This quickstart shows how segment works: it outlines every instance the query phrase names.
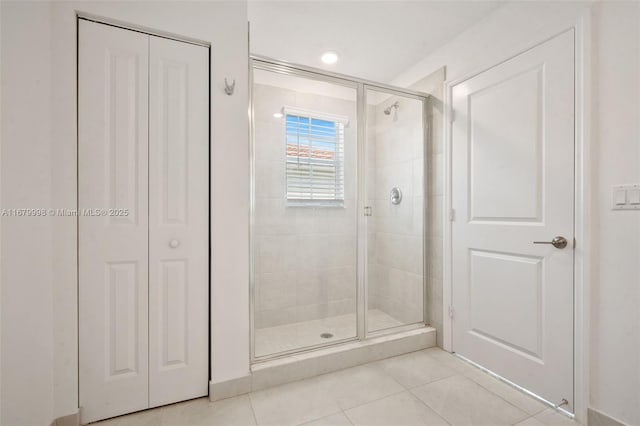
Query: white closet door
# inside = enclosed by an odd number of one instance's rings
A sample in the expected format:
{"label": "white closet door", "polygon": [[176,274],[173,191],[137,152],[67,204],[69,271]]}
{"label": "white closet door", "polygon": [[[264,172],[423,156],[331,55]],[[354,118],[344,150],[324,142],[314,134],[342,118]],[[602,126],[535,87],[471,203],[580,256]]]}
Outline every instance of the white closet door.
{"label": "white closet door", "polygon": [[[95,209],[95,216],[81,214],[79,218],[79,381],[83,423],[148,408],[148,132],[148,35],[81,20],[79,28],[79,121],[78,164],[79,182],[78,204],[80,209]],[[129,209],[127,216],[111,215],[119,213],[107,209]]]}
{"label": "white closet door", "polygon": [[209,52],[207,48],[152,36],[150,42],[149,200],[149,269],[150,287],[149,292],[150,338],[149,378],[150,406],[157,406],[208,394],[208,159],[208,101],[209,97],[208,66]]}

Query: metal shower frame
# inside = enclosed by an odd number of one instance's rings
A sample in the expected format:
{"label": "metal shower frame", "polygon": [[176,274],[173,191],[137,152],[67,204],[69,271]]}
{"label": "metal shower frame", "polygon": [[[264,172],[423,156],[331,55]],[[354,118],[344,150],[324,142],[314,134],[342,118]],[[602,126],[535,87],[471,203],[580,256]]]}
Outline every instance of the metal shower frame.
{"label": "metal shower frame", "polygon": [[[416,90],[402,88],[345,75],[256,55],[250,55],[249,68],[249,101],[250,161],[250,275],[250,359],[252,364],[324,348],[419,328],[427,326],[427,292],[428,266],[426,259],[427,252],[428,222],[427,184],[428,145],[431,139],[430,112],[430,95]],[[357,94],[357,155],[356,174],[358,181],[356,198],[357,214],[356,240],[357,248],[356,274],[357,278],[356,307],[356,322],[357,334],[353,337],[257,357],[255,353],[255,246],[254,224],[255,214],[255,144],[253,108],[253,73],[255,69],[273,72],[286,75],[302,77],[355,89]],[[423,223],[423,319],[418,322],[371,332],[367,332],[367,308],[368,304],[367,289],[367,221],[365,216],[366,198],[366,177],[360,172],[362,165],[366,164],[366,145],[367,117],[366,110],[368,89],[398,96],[407,97],[422,102],[422,122],[424,139],[423,162],[423,188],[424,192]]]}

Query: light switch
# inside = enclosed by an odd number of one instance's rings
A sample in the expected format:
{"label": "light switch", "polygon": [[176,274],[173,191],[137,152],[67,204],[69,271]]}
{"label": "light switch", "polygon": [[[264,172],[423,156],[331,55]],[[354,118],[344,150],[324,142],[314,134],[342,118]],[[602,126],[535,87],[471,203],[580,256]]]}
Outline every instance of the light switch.
{"label": "light switch", "polygon": [[617,185],[612,187],[612,210],[633,210],[640,211],[640,184],[628,184],[624,185]]}
{"label": "light switch", "polygon": [[634,205],[640,205],[640,188],[632,188],[627,190],[627,200],[629,204]]}
{"label": "light switch", "polygon": [[616,189],[614,186],[614,204],[617,206],[623,206],[625,205],[627,201],[626,196],[626,189],[618,187]]}

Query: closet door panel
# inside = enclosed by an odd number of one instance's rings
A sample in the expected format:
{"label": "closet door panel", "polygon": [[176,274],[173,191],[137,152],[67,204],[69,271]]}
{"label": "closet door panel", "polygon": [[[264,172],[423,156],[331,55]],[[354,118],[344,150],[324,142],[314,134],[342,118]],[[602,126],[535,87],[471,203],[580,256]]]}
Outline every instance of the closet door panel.
{"label": "closet door panel", "polygon": [[79,192],[79,373],[80,403],[83,423],[89,422],[148,408],[148,90],[148,35],[82,20],[79,24],[78,110],[79,114],[78,154]]}
{"label": "closet door panel", "polygon": [[150,36],[149,196],[149,250],[150,379],[150,406],[156,406],[206,395],[208,391],[208,177],[208,145],[209,53],[207,48],[157,37]]}

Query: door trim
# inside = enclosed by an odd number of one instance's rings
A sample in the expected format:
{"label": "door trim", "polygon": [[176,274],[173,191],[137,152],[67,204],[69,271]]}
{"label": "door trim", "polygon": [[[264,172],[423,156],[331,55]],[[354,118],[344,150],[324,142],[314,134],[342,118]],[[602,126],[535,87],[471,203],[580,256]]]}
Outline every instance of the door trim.
{"label": "door trim", "polygon": [[81,19],[120,28],[127,30],[138,32],[152,36],[169,39],[185,43],[192,44],[208,48],[211,48],[211,43],[201,40],[151,28],[122,21],[82,11],[76,11],[77,19]]}
{"label": "door trim", "polygon": [[589,378],[588,374],[589,356],[590,274],[589,264],[591,260],[590,237],[590,208],[592,187],[591,178],[591,167],[590,108],[591,92],[590,94],[591,24],[589,9],[586,9],[573,25],[567,26],[543,39],[537,41],[496,63],[486,64],[473,72],[445,82],[443,123],[444,133],[444,178],[443,227],[443,349],[452,352],[452,325],[451,314],[453,288],[452,271],[453,248],[452,239],[452,226],[450,213],[452,206],[452,91],[454,86],[515,57],[567,31],[574,31],[575,88],[574,103],[575,107],[574,150],[574,233],[577,243],[574,252],[574,343],[573,347],[574,373],[574,413],[576,420],[582,423],[586,423],[589,398]]}

